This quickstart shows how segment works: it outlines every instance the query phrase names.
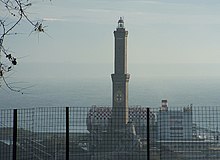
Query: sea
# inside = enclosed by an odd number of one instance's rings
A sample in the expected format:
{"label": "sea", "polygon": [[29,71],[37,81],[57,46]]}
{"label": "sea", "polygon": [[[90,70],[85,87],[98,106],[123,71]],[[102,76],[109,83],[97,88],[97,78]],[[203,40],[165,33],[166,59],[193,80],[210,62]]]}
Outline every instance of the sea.
{"label": "sea", "polygon": [[[0,111],[2,120],[0,127],[8,126],[12,126],[12,120],[8,121],[7,120],[6,110],[17,109],[37,108],[34,117],[41,117],[35,122],[36,124],[34,130],[42,132],[52,131],[57,132],[65,132],[65,107],[72,107],[85,108],[85,112],[79,112],[83,110],[76,110],[73,115],[70,115],[72,125],[71,130],[75,132],[80,131],[87,132],[86,123],[86,116],[88,107],[95,105],[100,106],[111,106],[112,100],[112,82],[110,76],[108,77],[73,79],[70,80],[66,79],[61,80],[53,79],[49,79],[46,81],[37,81],[36,85],[25,84],[21,84],[27,88],[23,90],[24,94],[13,92],[4,87],[5,88],[0,88]],[[220,78],[200,77],[171,77],[173,76],[166,77],[158,77],[140,78],[142,77],[131,78],[129,82],[129,106],[139,106],[155,108],[160,108],[162,99],[167,99],[169,108],[186,107],[191,105],[197,107],[194,111],[195,119],[203,128],[211,127],[210,129],[215,130],[216,128],[220,128],[220,119],[216,117],[220,114]],[[21,125],[28,129],[32,121],[31,110],[30,110],[20,112],[19,116],[26,118],[27,123],[21,124]],[[61,118],[52,117],[55,112],[58,114],[62,112]],[[209,113],[205,121],[204,118],[205,112]],[[48,107],[55,108],[54,110],[47,110]],[[56,110],[57,107],[62,109]],[[201,110],[197,109],[201,106]]]}
{"label": "sea", "polygon": [[[0,88],[0,109],[24,108],[43,107],[89,107],[93,105],[102,106],[111,106],[112,102],[112,82],[110,76],[109,77],[95,78],[72,79],[70,80],[57,81],[52,79],[47,81],[41,81],[33,82],[33,84],[29,83],[22,84],[22,87],[27,89],[22,90],[23,94],[11,91],[4,86]],[[148,106],[154,108],[160,107],[162,99],[167,99],[169,107],[182,107],[190,105],[197,106],[220,106],[220,78],[192,77],[166,77],[136,78],[132,77],[129,82],[129,106],[139,105],[144,106]],[[14,84],[18,86],[21,84]]]}

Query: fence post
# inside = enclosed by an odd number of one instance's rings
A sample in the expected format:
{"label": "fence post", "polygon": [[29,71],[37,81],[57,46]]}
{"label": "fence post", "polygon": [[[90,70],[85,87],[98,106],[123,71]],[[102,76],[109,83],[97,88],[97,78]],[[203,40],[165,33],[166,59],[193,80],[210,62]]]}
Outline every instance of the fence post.
{"label": "fence post", "polygon": [[151,109],[147,108],[147,160],[150,160],[150,110]]}
{"label": "fence post", "polygon": [[66,160],[69,160],[69,107],[66,107]]}
{"label": "fence post", "polygon": [[14,109],[13,112],[13,160],[16,160],[17,156],[17,109]]}

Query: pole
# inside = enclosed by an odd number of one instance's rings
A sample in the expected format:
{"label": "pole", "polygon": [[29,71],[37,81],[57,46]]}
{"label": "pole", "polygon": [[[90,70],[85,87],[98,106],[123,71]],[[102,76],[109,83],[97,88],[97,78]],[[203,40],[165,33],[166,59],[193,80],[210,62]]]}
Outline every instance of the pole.
{"label": "pole", "polygon": [[147,108],[147,160],[150,160],[150,110],[151,109]]}
{"label": "pole", "polygon": [[17,144],[16,146],[17,142],[17,109],[14,109],[13,112],[13,160],[16,160],[17,154]]}
{"label": "pole", "polygon": [[69,107],[66,107],[66,160],[69,160]]}

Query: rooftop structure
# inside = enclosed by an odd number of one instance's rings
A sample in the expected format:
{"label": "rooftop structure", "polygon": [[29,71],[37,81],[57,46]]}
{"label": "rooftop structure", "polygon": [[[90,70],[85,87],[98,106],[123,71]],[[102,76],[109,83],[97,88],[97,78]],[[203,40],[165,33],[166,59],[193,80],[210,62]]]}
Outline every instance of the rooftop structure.
{"label": "rooftop structure", "polygon": [[[90,132],[103,132],[107,130],[110,118],[111,118],[112,110],[112,108],[110,107],[104,107],[92,106],[92,107],[89,111],[87,117],[87,130]],[[134,107],[130,107],[128,108],[128,112],[129,122],[131,122],[134,124],[137,134],[146,137],[147,129],[147,107],[135,106]],[[155,119],[156,117],[154,113],[152,112],[150,112],[150,125],[155,125]]]}

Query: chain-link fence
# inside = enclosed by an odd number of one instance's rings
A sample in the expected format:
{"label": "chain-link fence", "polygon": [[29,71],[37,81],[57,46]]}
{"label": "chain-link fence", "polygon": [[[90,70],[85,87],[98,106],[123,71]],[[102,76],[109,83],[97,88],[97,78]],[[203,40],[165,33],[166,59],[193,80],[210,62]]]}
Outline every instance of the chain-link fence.
{"label": "chain-link fence", "polygon": [[[220,107],[197,107],[193,106],[181,107],[169,107],[153,108],[137,106],[130,107],[127,111],[127,123],[119,127],[115,127],[111,118],[112,114],[112,108],[105,106],[101,107],[97,106],[93,106],[88,108],[84,107],[54,107],[8,110],[4,109],[0,110],[0,159],[3,160],[68,160],[115,160],[119,159],[145,160],[200,160],[202,159],[207,160],[220,159],[219,130],[220,126]],[[124,121],[117,120],[117,124]],[[117,116],[113,118],[123,118]]]}

